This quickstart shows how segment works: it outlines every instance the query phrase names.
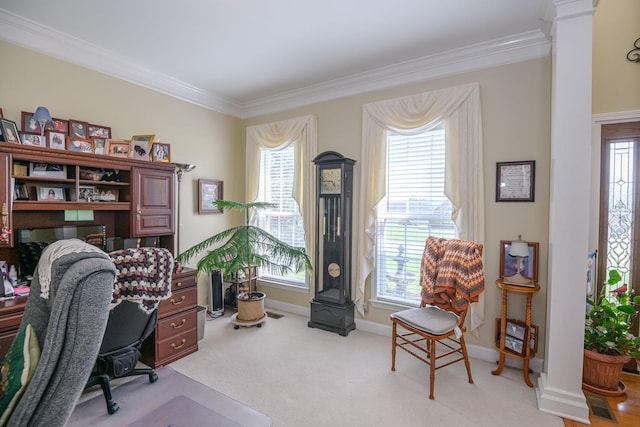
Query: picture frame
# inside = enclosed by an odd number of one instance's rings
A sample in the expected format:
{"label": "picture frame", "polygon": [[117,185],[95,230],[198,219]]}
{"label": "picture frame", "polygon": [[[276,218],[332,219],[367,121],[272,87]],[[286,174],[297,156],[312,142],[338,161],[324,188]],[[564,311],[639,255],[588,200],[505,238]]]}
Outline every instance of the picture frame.
{"label": "picture frame", "polygon": [[67,143],[67,150],[72,152],[93,153],[93,141],[90,139],[85,139],[70,137]]}
{"label": "picture frame", "polygon": [[0,118],[0,124],[2,140],[9,143],[20,144],[20,138],[18,130],[16,123],[10,120],[4,118]]}
{"label": "picture frame", "polygon": [[93,124],[88,124],[88,134],[89,138],[102,138],[107,139],[111,138],[111,128],[106,126],[97,125]]}
{"label": "picture frame", "polygon": [[47,130],[46,133],[47,147],[53,149],[66,150],[66,144],[67,136],[66,132],[59,131],[55,130]]}
{"label": "picture frame", "polygon": [[108,155],[118,157],[129,157],[130,153],[131,141],[127,140],[107,139],[107,143],[105,149],[105,153]]}
{"label": "picture frame", "polygon": [[[522,276],[526,277],[536,282],[538,281],[539,247],[539,243],[535,242],[528,242],[529,256],[522,259],[523,264],[521,270]],[[510,240],[501,240],[500,243],[500,269],[499,267],[500,278],[502,278],[514,275],[517,271],[517,259],[509,254],[512,241]]]}
{"label": "picture frame", "polygon": [[64,187],[46,186],[37,186],[37,201],[65,201]]}
{"label": "picture frame", "polygon": [[143,139],[135,140],[132,139],[131,144],[131,156],[133,159],[149,161],[150,159],[149,148],[152,144],[148,141]]}
{"label": "picture frame", "polygon": [[88,130],[89,126],[88,122],[69,119],[69,135],[71,138],[82,139],[88,139],[89,135]]}
{"label": "picture frame", "polygon": [[92,138],[94,146],[94,154],[102,155],[106,154],[107,140],[107,138],[103,138],[95,137],[93,138]]}
{"label": "picture frame", "polygon": [[496,202],[534,202],[535,190],[535,160],[528,161],[497,162],[496,167]]}
{"label": "picture frame", "polygon": [[[524,345],[527,333],[527,329],[529,332],[529,339],[530,355],[534,355],[538,349],[538,339],[539,327],[533,324],[528,328],[527,327],[524,321],[513,319],[506,319],[505,340],[505,350],[524,357],[526,349]],[[500,346],[501,330],[501,318],[495,318],[495,334],[496,346]]]}
{"label": "picture frame", "polygon": [[29,176],[38,177],[42,177],[64,179],[67,177],[66,165],[59,164],[45,163],[37,163],[29,162]]}
{"label": "picture frame", "polygon": [[118,192],[112,188],[102,188],[98,187],[96,190],[96,200],[103,202],[118,202]]}
{"label": "picture frame", "polygon": [[21,144],[30,146],[46,148],[47,145],[45,136],[39,134],[27,132],[23,132],[20,134],[21,140]]}
{"label": "picture frame", "polygon": [[131,137],[131,141],[137,142],[138,141],[142,141],[147,142],[147,143],[150,147],[153,143],[155,136],[154,134],[149,134],[147,135],[135,135]]}
{"label": "picture frame", "polygon": [[16,183],[14,186],[14,199],[17,200],[28,200],[29,198],[27,187],[25,183]]}
{"label": "picture frame", "polygon": [[29,112],[21,111],[21,127],[23,132],[28,133],[35,133],[40,134],[41,132],[40,124],[33,119],[34,114],[33,112]]}
{"label": "picture frame", "polygon": [[46,127],[47,130],[54,130],[52,131],[62,132],[68,135],[69,133],[69,121],[64,119],[54,118],[52,118],[52,120]]}
{"label": "picture frame", "polygon": [[77,200],[80,202],[91,202],[96,200],[96,187],[92,186],[78,186],[78,195]]}
{"label": "picture frame", "polygon": [[198,214],[222,213],[224,211],[214,204],[215,201],[223,199],[223,181],[214,180],[198,179]]}
{"label": "picture frame", "polygon": [[170,163],[170,144],[161,143],[157,143],[153,143],[151,151],[151,157],[152,161]]}

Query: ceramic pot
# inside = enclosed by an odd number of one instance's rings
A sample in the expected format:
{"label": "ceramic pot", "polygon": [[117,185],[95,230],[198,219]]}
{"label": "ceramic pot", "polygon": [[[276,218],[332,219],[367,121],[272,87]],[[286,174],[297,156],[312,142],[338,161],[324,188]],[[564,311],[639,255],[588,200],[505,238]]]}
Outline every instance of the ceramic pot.
{"label": "ceramic pot", "polygon": [[617,396],[625,394],[626,388],[620,380],[620,376],[624,365],[631,360],[630,356],[615,356],[602,354],[589,350],[584,349],[583,374],[583,387],[595,393],[611,396]]}

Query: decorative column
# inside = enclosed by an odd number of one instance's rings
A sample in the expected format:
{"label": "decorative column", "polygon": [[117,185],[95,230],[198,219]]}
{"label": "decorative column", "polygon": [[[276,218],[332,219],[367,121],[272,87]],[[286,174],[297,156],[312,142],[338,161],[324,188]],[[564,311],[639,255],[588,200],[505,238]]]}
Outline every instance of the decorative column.
{"label": "decorative column", "polygon": [[592,98],[592,22],[597,0],[554,0],[556,14],[552,31],[552,106],[550,207],[549,218],[549,254],[545,365],[538,382],[536,393],[540,410],[589,424],[589,410],[581,388],[586,284],[586,263],[588,248],[590,206]]}

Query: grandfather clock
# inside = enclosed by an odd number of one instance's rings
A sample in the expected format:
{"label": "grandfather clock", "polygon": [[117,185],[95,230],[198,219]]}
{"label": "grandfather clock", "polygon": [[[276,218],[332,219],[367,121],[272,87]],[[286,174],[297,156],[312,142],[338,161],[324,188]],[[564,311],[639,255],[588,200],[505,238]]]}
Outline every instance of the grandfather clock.
{"label": "grandfather clock", "polygon": [[328,151],[318,155],[314,160],[317,169],[316,192],[316,232],[315,271],[315,296],[311,303],[311,314],[308,326],[338,333],[346,337],[350,331],[355,329],[354,316],[354,304],[351,298],[352,231],[353,175],[353,166],[355,161],[333,151]]}

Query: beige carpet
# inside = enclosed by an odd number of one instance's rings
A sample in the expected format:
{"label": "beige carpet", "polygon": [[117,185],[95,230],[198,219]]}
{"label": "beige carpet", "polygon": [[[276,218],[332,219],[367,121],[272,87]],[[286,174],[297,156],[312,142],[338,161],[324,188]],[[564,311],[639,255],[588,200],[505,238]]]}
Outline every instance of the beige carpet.
{"label": "beige carpet", "polygon": [[471,363],[474,384],[468,384],[464,365],[460,363],[436,371],[435,401],[428,400],[428,366],[403,352],[398,353],[395,373],[390,370],[390,337],[354,330],[347,337],[307,326],[308,318],[288,313],[278,319],[269,318],[262,327],[234,329],[227,312],[224,317],[206,322],[204,339],[199,342],[200,351],[169,365],[174,369],[203,383],[269,416],[276,427],[352,426],[516,426],[520,427],[563,426],[563,419],[537,410],[535,390],[524,385],[521,370],[506,368],[501,376],[490,375],[496,365],[472,358]]}

